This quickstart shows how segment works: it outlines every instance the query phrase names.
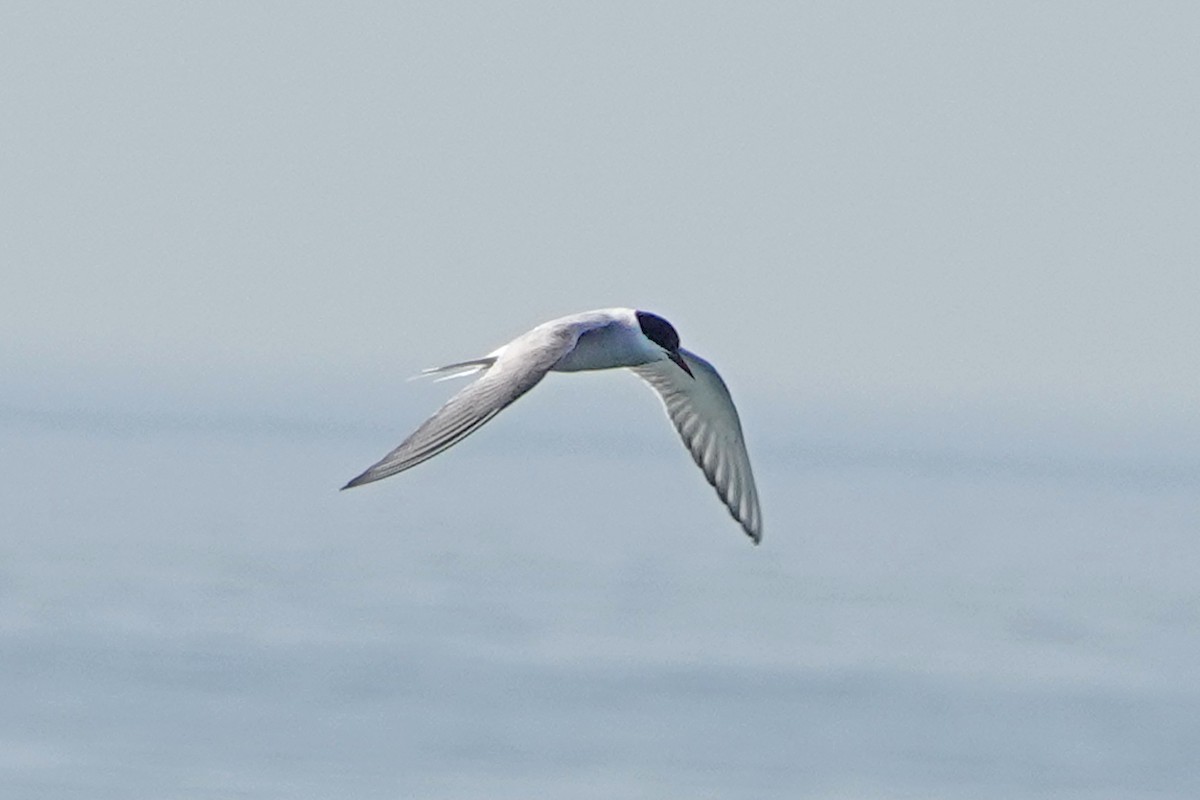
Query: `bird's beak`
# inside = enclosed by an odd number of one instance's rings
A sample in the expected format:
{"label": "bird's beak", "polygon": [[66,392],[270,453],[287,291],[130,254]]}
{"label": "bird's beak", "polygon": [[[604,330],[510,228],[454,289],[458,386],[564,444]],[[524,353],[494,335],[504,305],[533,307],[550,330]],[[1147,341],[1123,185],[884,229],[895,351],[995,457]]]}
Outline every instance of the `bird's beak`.
{"label": "bird's beak", "polygon": [[678,350],[668,353],[668,358],[685,371],[689,376],[695,379],[694,375],[684,360]]}

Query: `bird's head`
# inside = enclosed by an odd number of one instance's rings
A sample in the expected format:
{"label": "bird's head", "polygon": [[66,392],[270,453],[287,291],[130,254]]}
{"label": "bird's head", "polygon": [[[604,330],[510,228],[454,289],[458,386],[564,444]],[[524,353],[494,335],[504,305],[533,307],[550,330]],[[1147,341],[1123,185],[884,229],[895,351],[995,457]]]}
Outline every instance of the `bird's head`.
{"label": "bird's head", "polygon": [[695,377],[680,352],[680,338],[674,327],[665,319],[652,313],[643,311],[636,311],[635,314],[642,332],[644,336],[663,350],[666,357],[683,369],[690,377]]}

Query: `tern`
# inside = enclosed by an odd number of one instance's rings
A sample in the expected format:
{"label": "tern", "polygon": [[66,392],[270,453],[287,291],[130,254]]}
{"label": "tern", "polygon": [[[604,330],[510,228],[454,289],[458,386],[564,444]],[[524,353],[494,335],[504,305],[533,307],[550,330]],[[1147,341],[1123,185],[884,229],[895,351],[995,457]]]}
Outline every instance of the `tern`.
{"label": "tern", "polygon": [[681,347],[677,330],[665,319],[650,312],[614,307],[575,314],[545,322],[481,358],[423,370],[422,375],[441,375],[440,380],[483,373],[451,398],[396,448],[341,488],[346,489],[383,479],[411,468],[457,444],[539,383],[548,373],[629,368],[658,393],[671,420],[693,458],[732,515],[756,545],[761,540],[762,526],[758,497],[738,415],[726,384],[708,361]]}

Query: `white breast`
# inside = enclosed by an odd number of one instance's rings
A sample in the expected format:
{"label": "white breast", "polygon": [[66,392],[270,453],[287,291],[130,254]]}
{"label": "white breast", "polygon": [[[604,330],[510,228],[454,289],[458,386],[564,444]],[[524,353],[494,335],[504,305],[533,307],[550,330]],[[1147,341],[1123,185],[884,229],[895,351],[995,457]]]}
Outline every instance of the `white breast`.
{"label": "white breast", "polygon": [[561,372],[583,371],[636,366],[664,359],[663,351],[644,337],[636,326],[622,320],[613,320],[602,326],[591,329],[580,335],[574,348],[558,361],[552,369]]}

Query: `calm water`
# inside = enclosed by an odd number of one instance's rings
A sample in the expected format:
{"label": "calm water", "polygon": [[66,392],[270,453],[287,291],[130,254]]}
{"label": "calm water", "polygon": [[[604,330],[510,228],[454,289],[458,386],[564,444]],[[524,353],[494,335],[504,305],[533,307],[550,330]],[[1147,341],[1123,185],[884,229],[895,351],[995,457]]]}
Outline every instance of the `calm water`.
{"label": "calm water", "polygon": [[0,544],[0,784],[12,798],[797,798],[1193,798],[1200,795],[1200,481],[1179,472],[1162,475],[977,468],[811,456],[782,447],[756,455],[768,524],[762,548],[749,547],[676,443],[656,436],[636,447],[516,441],[520,424],[488,434],[402,477],[344,494],[334,490],[393,444],[390,437],[162,427],[100,433],[91,428],[12,423],[3,429],[4,534]]}

